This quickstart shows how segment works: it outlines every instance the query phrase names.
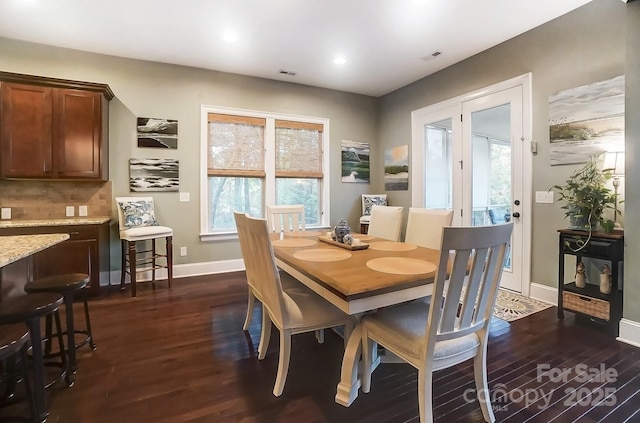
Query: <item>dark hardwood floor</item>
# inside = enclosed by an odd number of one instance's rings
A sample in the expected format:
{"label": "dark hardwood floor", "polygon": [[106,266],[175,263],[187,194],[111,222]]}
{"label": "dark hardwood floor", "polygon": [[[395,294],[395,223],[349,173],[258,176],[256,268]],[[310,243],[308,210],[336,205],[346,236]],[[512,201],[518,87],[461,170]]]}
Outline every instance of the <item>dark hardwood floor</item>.
{"label": "dark hardwood floor", "polygon": [[[278,358],[278,336],[274,335],[265,361],[256,360],[260,315],[257,307],[249,334],[242,331],[247,296],[244,273],[177,279],[171,292],[161,282],[154,293],[149,284],[139,285],[138,298],[131,298],[129,292],[122,293],[115,287],[101,298],[90,301],[93,330],[98,349],[94,353],[85,347],[78,351],[78,370],[73,388],[58,384],[48,392],[49,423],[207,422],[310,423],[418,422],[416,371],[404,364],[383,364],[374,372],[371,393],[359,395],[351,407],[346,408],[334,402],[342,355],[342,340],[333,332],[327,331],[324,344],[317,344],[313,333],[294,336],[289,373],[283,395],[277,399],[272,393]],[[640,349],[620,343],[599,329],[576,321],[570,312],[563,322],[557,319],[554,307],[510,324],[494,318],[490,334],[488,369],[490,388],[498,422],[640,422]],[[434,374],[434,407],[437,422],[482,422],[482,416],[475,395],[471,362]],[[20,410],[15,406],[0,410],[0,416]],[[552,370],[551,374],[538,374],[542,365]],[[77,317],[83,310],[77,303]]]}

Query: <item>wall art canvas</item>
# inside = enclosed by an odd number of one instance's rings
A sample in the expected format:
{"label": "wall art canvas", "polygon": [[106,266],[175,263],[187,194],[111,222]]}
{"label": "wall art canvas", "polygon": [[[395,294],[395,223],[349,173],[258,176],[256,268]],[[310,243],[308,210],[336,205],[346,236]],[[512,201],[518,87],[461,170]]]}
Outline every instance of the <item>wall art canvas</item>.
{"label": "wall art canvas", "polygon": [[351,141],[347,140],[342,140],[341,144],[342,160],[342,182],[353,183],[370,183],[370,143],[366,142]]}
{"label": "wall art canvas", "polygon": [[408,156],[408,145],[404,145],[391,148],[385,150],[385,190],[390,191],[397,191],[408,190],[409,175]]}
{"label": "wall art canvas", "polygon": [[178,137],[178,120],[151,118],[143,118],[139,117],[137,120],[137,133],[138,147],[147,148],[154,148],[177,149]]}
{"label": "wall art canvas", "polygon": [[130,159],[130,192],[137,192],[156,191],[165,192],[175,192],[179,191],[179,163],[177,159]]}
{"label": "wall art canvas", "polygon": [[624,75],[606,80],[558,92],[549,97],[550,165],[559,165],[585,163],[593,156],[597,156],[607,151],[624,151],[624,122],[625,80]]}

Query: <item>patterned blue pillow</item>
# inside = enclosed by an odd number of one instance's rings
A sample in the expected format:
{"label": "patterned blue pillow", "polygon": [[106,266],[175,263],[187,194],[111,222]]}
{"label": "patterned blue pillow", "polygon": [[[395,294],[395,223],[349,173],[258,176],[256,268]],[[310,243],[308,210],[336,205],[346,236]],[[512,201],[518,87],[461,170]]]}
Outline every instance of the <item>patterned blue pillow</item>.
{"label": "patterned blue pillow", "polygon": [[158,223],[155,217],[153,202],[151,201],[124,201],[120,203],[120,206],[123,214],[124,228],[127,229],[144,226],[157,226]]}
{"label": "patterned blue pillow", "polygon": [[387,206],[387,199],[386,195],[363,195],[362,197],[363,199],[364,211],[363,215],[367,216],[371,214],[371,207],[374,205]]}

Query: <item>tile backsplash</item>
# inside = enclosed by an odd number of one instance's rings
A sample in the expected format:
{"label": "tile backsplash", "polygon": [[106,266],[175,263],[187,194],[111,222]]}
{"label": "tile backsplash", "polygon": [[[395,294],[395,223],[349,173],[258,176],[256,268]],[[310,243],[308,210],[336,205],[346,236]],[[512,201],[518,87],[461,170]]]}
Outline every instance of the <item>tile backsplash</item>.
{"label": "tile backsplash", "polygon": [[87,205],[88,217],[107,216],[112,216],[112,181],[102,182],[52,181],[6,180],[0,180],[0,207],[11,207],[11,220],[26,219],[54,219],[66,217],[65,211],[67,206],[74,206],[76,218],[78,215],[78,206]]}

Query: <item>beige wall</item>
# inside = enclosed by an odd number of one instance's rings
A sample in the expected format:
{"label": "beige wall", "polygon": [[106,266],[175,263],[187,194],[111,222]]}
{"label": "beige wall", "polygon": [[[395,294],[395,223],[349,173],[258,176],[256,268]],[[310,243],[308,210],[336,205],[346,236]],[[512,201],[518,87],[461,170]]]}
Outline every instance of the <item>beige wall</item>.
{"label": "beige wall", "polygon": [[[345,139],[372,142],[373,157],[377,157],[377,99],[370,97],[282,82],[185,67],[93,54],[0,38],[0,70],[5,71],[109,84],[116,96],[110,103],[110,174],[113,196],[130,195],[128,187],[128,158],[177,158],[180,162],[180,190],[191,193],[191,203],[179,203],[178,193],[153,193],[160,222],[175,229],[174,243],[175,247],[188,246],[188,257],[175,256],[175,264],[236,259],[241,258],[237,241],[202,243],[199,238],[200,223],[200,108],[202,104],[326,118],[330,119],[331,202],[330,221],[334,224],[340,217],[348,217],[352,226],[357,225],[360,212],[359,195],[370,190],[369,184],[342,184],[340,180],[341,140]],[[136,120],[138,116],[177,119],[179,123],[179,145],[177,150],[139,149],[136,142]],[[120,250],[115,229],[112,233],[112,267],[119,267]],[[8,183],[0,180],[0,185]]]}
{"label": "beige wall", "polygon": [[[551,186],[563,182],[576,166],[549,166],[548,96],[557,91],[625,74],[625,14],[627,7],[622,1],[595,0],[586,6],[410,85],[382,98],[381,105],[380,149],[411,142],[411,111],[527,73],[532,72],[532,89],[533,139],[538,142],[538,154],[533,157],[533,191],[547,191]],[[568,226],[559,204],[532,204],[533,217],[532,228],[532,282],[556,287],[557,283],[557,229]],[[410,206],[410,192],[394,192],[390,194],[392,203]],[[533,202],[533,198],[525,200]]]}
{"label": "beige wall", "polygon": [[625,204],[627,212],[625,222],[625,284],[623,314],[624,318],[640,323],[640,285],[638,278],[640,271],[640,218],[640,187],[637,183],[640,179],[640,169],[637,165],[640,154],[640,14],[640,2],[635,2],[627,5],[626,10],[626,99],[625,109],[626,161],[626,179]]}

